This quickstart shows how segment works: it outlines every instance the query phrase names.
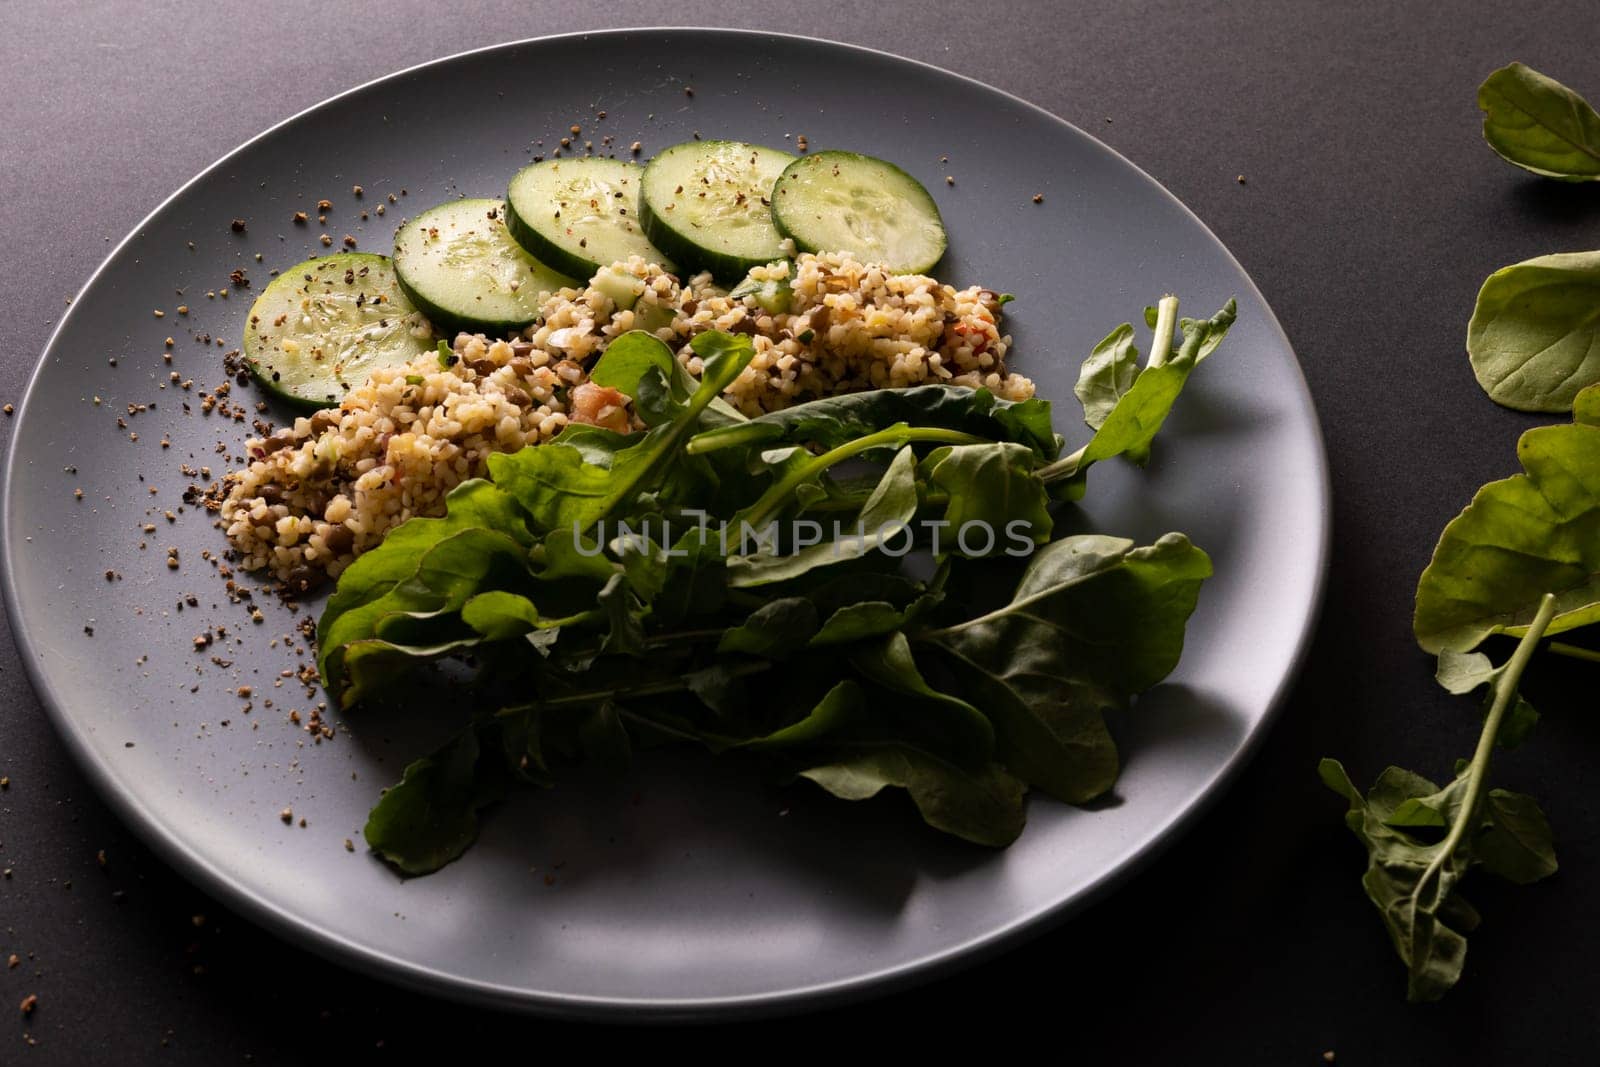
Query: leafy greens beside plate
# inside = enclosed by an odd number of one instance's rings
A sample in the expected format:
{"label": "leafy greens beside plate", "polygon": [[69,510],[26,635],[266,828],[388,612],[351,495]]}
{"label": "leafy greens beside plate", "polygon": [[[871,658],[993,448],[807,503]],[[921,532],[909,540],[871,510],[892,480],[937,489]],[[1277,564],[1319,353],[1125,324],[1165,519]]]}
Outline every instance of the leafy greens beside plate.
{"label": "leafy greens beside plate", "polygon": [[[1600,623],[1600,346],[1600,251],[1540,256],[1496,271],[1483,283],[1468,329],[1467,349],[1475,375],[1486,393],[1503,406],[1530,411],[1572,413],[1572,422],[1527,430],[1517,445],[1524,473],[1488,483],[1444,530],[1416,588],[1413,627],[1419,646],[1438,657],[1436,679],[1451,694],[1465,695],[1487,685],[1484,720],[1472,759],[1458,763],[1454,780],[1443,786],[1391,765],[1363,798],[1337,760],[1324,759],[1318,768],[1323,782],[1350,802],[1345,821],[1367,849],[1369,864],[1362,881],[1407,969],[1407,994],[1411,1000],[1437,1000],[1462,977],[1468,934],[1480,916],[1459,894],[1461,880],[1476,866],[1523,885],[1557,870],[1551,826],[1533,797],[1485,787],[1492,751],[1521,745],[1540,718],[1517,688],[1543,639]],[[1536,174],[1568,181],[1600,180],[1600,116],[1575,92],[1518,62],[1491,74],[1478,92],[1486,142],[1503,158]],[[1500,667],[1478,647],[1500,634],[1521,639]],[[1581,660],[1600,661],[1600,651],[1563,641],[1548,641],[1546,650]]]}

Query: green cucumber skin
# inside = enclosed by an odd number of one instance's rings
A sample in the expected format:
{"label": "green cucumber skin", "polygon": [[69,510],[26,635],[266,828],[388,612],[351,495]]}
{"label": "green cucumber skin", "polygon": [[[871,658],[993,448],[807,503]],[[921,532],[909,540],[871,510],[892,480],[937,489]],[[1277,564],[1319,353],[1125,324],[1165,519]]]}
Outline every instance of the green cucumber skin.
{"label": "green cucumber skin", "polygon": [[[244,364],[261,390],[278,403],[296,411],[308,413],[339,405],[346,391],[337,379],[330,379],[331,389],[314,397],[292,391],[299,385],[283,382],[281,372],[252,353],[251,324],[258,310],[280,284],[301,287],[305,274],[345,268],[375,267],[393,272],[393,265],[389,257],[367,252],[340,252],[304,261],[282,271],[262,292],[249,313],[241,346]],[[399,353],[405,357],[395,362],[407,362],[428,349],[432,342],[418,342],[413,353]],[[408,315],[419,308],[395,306],[396,314]],[[395,281],[403,297],[409,298],[399,286],[397,275]],[[273,380],[274,373],[280,373],[280,380]]]}
{"label": "green cucumber skin", "polygon": [[[492,335],[518,332],[539,317],[537,307],[524,307],[514,315],[468,314],[448,306],[428,294],[422,280],[413,274],[433,267],[424,261],[425,253],[417,253],[418,265],[412,268],[406,249],[409,242],[420,241],[422,228],[430,224],[430,218],[447,218],[453,213],[480,212],[492,226],[488,213],[495,211],[499,222],[509,227],[506,217],[506,205],[496,198],[453,200],[431,208],[404,223],[396,232],[394,262],[396,279],[403,293],[436,328],[446,331],[480,332]],[[540,269],[564,273],[528,253],[535,262],[528,268],[532,273]],[[553,290],[572,283],[571,277],[550,278]],[[517,242],[518,247],[507,248],[510,255],[528,254]]]}
{"label": "green cucumber skin", "polygon": [[829,150],[800,157],[775,182],[772,200],[773,221],[779,232],[794,242],[798,252],[814,253],[840,250],[822,247],[819,243],[808,240],[806,236],[809,220],[799,217],[801,209],[791,207],[785,212],[783,189],[786,179],[797,180],[802,168],[823,166],[832,161],[847,161],[852,164],[865,164],[888,171],[903,178],[913,191],[920,192],[919,200],[941,229],[940,252],[932,260],[916,264],[890,265],[896,273],[927,274],[942,258],[949,244],[937,204],[924,185],[902,168],[888,161],[857,153],[840,150]]}
{"label": "green cucumber skin", "polygon": [[254,381],[268,396],[282,405],[299,412],[308,414],[339,405],[340,399],[318,400],[300,396],[287,390],[271,380],[270,375],[262,372],[254,362],[247,360],[246,364],[252,374]]}
{"label": "green cucumber skin", "polygon": [[506,200],[505,219],[508,231],[516,242],[533,256],[559,272],[575,278],[586,280],[592,278],[602,265],[573,255],[545,237],[521,218],[512,205],[509,195]]}
{"label": "green cucumber skin", "polygon": [[[702,147],[738,146],[793,161],[799,158],[789,153],[745,142],[719,141],[696,142],[692,141],[673,146],[656,155],[646,169],[640,186],[639,217],[646,235],[655,245],[688,271],[708,270],[721,282],[734,282],[754,268],[784,257],[775,239],[772,249],[757,255],[743,256],[706,246],[670,223],[664,207],[653,203],[648,191],[651,183],[652,172],[670,163],[678,150],[690,151]],[[774,228],[774,238],[784,237]]]}
{"label": "green cucumber skin", "polygon": [[[610,164],[627,168],[637,190],[642,179],[644,168],[630,162],[580,156],[530,164],[512,176],[505,199],[506,209],[504,217],[508,230],[515,241],[530,254],[553,269],[585,282],[590,279],[601,269],[612,264],[616,259],[585,255],[558,243],[542,232],[536,224],[516,209],[516,191],[520,178],[536,169],[562,165],[590,166],[590,159],[596,164]],[[651,244],[638,217],[638,198],[636,194],[628,198],[628,207],[633,211],[644,246],[634,252],[670,271],[675,267],[665,252]],[[548,208],[548,201],[534,205],[524,204],[526,210]]]}

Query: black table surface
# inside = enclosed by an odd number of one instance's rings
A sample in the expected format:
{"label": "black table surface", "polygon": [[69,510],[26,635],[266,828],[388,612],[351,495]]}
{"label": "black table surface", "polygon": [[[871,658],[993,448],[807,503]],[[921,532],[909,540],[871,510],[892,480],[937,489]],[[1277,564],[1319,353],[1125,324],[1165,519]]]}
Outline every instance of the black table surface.
{"label": "black table surface", "polygon": [[[1253,762],[1181,841],[1101,903],[1011,953],[920,988],[819,1015],[706,1030],[608,1032],[618,1052],[692,1042],[749,1049],[843,1043],[863,1025],[903,1046],[962,1030],[1008,1047],[1028,1035],[1062,1058],[1091,1062],[1320,1063],[1326,1050],[1349,1064],[1594,1062],[1600,1027],[1593,986],[1600,933],[1591,911],[1600,887],[1600,806],[1587,787],[1600,745],[1592,672],[1540,662],[1529,685],[1546,716],[1530,743],[1496,762],[1495,782],[1538,794],[1556,826],[1561,872],[1531,889],[1477,879],[1471,895],[1483,915],[1460,986],[1438,1005],[1407,1005],[1401,968],[1358,882],[1364,858],[1314,771],[1319,756],[1338,755],[1364,784],[1391,761],[1439,778],[1477,739],[1475,705],[1439,691],[1409,632],[1412,590],[1440,529],[1481,483],[1516,471],[1516,435],[1540,420],[1495,408],[1475,386],[1462,347],[1476,289],[1493,268],[1535,255],[1600,246],[1600,190],[1540,180],[1505,165],[1483,145],[1474,91],[1488,71],[1518,58],[1600,99],[1600,28],[1592,3],[1059,3],[775,4],[484,3],[472,7],[398,0],[357,13],[334,3],[104,5],[0,4],[0,308],[0,401],[15,402],[62,307],[113,244],[178,184],[260,129],[349,86],[419,61],[514,37],[639,24],[731,25],[806,33],[895,51],[1013,91],[1092,132],[1153,174],[1211,225],[1268,296],[1297,350],[1318,405],[1334,475],[1334,550],[1325,606],[1305,671]],[[145,849],[92,792],[48,722],[0,621],[0,866],[0,957],[22,957],[0,975],[0,1063],[294,1063],[310,1052],[392,1059],[499,1038],[536,1056],[574,1028],[434,1002],[339,968],[263,933],[194,889]],[[31,1018],[15,1006],[37,993]]]}

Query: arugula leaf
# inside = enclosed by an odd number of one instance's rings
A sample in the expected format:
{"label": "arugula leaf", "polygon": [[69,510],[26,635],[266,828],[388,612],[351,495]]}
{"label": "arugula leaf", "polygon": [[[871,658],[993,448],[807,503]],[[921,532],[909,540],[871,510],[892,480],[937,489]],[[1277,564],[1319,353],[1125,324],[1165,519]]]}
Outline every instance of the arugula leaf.
{"label": "arugula leaf", "polygon": [[[1462,695],[1484,685],[1492,686],[1505,668],[1495,667],[1487,656],[1481,653],[1458,653],[1445,648],[1439,655],[1436,679],[1451,694]],[[1507,712],[1497,739],[1501,747],[1509,749],[1517,747],[1523,742],[1541,717],[1529,702],[1519,694]],[[1485,714],[1487,714],[1493,699],[1492,691],[1485,703]]]}
{"label": "arugula leaf", "polygon": [[[529,515],[534,529],[542,533],[557,531],[586,531],[605,514],[611,503],[615,482],[612,465],[601,466],[588,461],[579,449],[570,447],[558,439],[535,448],[525,448],[512,453],[498,453],[488,456],[488,468],[495,484],[513,497]],[[631,455],[633,448],[617,452],[618,456]]]}
{"label": "arugula leaf", "polygon": [[[785,556],[766,552],[730,557],[728,561],[729,584],[736,588],[754,587],[793,579],[815,568],[856,560],[898,538],[904,539],[904,531],[917,512],[918,498],[915,481],[915,457],[908,445],[897,453],[858,515],[854,529],[836,540],[827,538]],[[759,518],[751,518],[751,525],[759,524]],[[744,519],[743,511],[736,521]]]}
{"label": "arugula leaf", "polygon": [[769,601],[752,612],[743,623],[725,631],[720,637],[717,652],[734,652],[772,658],[786,658],[798,647],[803,646],[818,630],[817,609],[810,599],[803,597],[784,597]]}
{"label": "arugula leaf", "polygon": [[1527,411],[1570,412],[1579,391],[1600,381],[1600,251],[1546,255],[1505,267],[1491,274],[1481,288],[1468,330],[1467,349],[1476,378],[1489,397],[1505,407]]}
{"label": "arugula leaf", "polygon": [[928,825],[972,842],[999,848],[1009,845],[1019,836],[1025,823],[1025,786],[992,762],[971,772],[907,745],[862,750],[829,762],[800,770],[797,775],[810,780],[838,798],[864,801],[891,787],[905,789]]}
{"label": "arugula leaf", "polygon": [[[326,688],[341,708],[357,703],[365,690],[345,667],[351,649],[356,643],[376,639],[382,643],[363,645],[363,657],[383,653],[389,658],[427,660],[443,655],[447,643],[470,635],[451,625],[451,616],[487,583],[497,585],[502,580],[495,576],[526,571],[526,547],[504,532],[472,527],[448,535],[414,557],[410,575],[358,606],[350,607],[331,619],[325,614],[319,635],[319,670]],[[369,671],[363,678],[378,677]],[[422,643],[428,647],[406,648]]]}
{"label": "arugula leaf", "polygon": [[652,427],[668,421],[682,411],[697,383],[678,362],[669,347],[652,334],[642,330],[632,330],[611,341],[591,371],[590,377],[597,384],[617,389],[628,397],[644,422]]}
{"label": "arugula leaf", "polygon": [[764,414],[736,426],[721,427],[700,433],[690,443],[690,452],[701,453],[732,447],[776,448],[782,445],[808,444],[826,451],[896,424],[947,429],[993,440],[1005,440],[1025,445],[1045,460],[1054,459],[1062,442],[1051,426],[1050,402],[1036,398],[1019,401],[1000,400],[987,390],[939,385],[924,385],[898,389],[879,389],[819,399]]}
{"label": "arugula leaf", "polygon": [[414,875],[430,873],[460,856],[478,835],[478,811],[504,795],[506,775],[495,772],[500,761],[498,736],[493,736],[488,745],[481,743],[480,732],[495,734],[494,725],[473,724],[430,755],[408,765],[399,783],[389,789],[371,812],[362,832],[366,842],[380,857],[403,872]]}
{"label": "arugula leaf", "polygon": [[822,626],[808,641],[814,647],[843,644],[887,635],[903,627],[939,598],[935,594],[927,594],[902,609],[887,601],[866,599],[839,608],[826,619]]}
{"label": "arugula leaf", "polygon": [[[1085,471],[1095,462],[1121,455],[1140,465],[1148,461],[1150,447],[1193,370],[1219,345],[1236,319],[1236,301],[1232,299],[1209,320],[1176,319],[1177,299],[1168,295],[1160,302],[1150,360],[1126,386],[1126,355],[1115,354],[1121,329],[1108,336],[1090,357],[1080,378],[1081,397],[1086,393],[1085,416],[1097,430],[1089,442],[1074,453],[1039,470],[1042,480],[1063,483],[1059,493],[1068,500],[1082,497]],[[1182,341],[1175,353],[1170,350],[1174,329],[1182,330]],[[1110,344],[1113,351],[1109,354],[1101,348]]]}
{"label": "arugula leaf", "polygon": [[1126,707],[1132,696],[1160,682],[1175,666],[1182,648],[1184,626],[1195,605],[1201,581],[1212,573],[1209,558],[1180,534],[1168,534],[1149,547],[1138,548],[1129,540],[1098,535],[1079,535],[1056,541],[1035,554],[1010,603],[975,619],[913,636],[942,650],[973,701],[995,724],[997,757],[1012,773],[1063,801],[1081,804],[1109,790],[1118,772],[1118,757],[1103,715]]}
{"label": "arugula leaf", "polygon": [[419,555],[443,539],[470,528],[498,530],[521,543],[531,544],[532,538],[526,527],[526,516],[510,496],[487,481],[476,479],[460,483],[446,498],[447,513],[439,518],[415,518],[393,529],[378,546],[357,557],[343,573],[320,618],[318,633],[318,646],[326,656],[329,631],[342,615],[373,601],[415,573]]}
{"label": "arugula leaf", "polygon": [[[961,765],[974,766],[988,762],[994,748],[995,731],[989,720],[966,700],[931,688],[919,670],[905,634],[896,632],[883,639],[856,647],[849,662],[863,677],[907,700],[878,702],[877,714],[889,720],[901,719],[895,734],[929,751],[938,753]],[[896,704],[903,704],[909,714],[897,715]]]}
{"label": "arugula leaf", "polygon": [[[797,776],[807,778],[842,800],[866,800],[889,788],[905,789],[928,825],[974,842],[1001,848],[1016,839],[1025,824],[1024,785],[991,762],[967,768],[899,740],[881,717],[870,714],[866,695],[857,683],[847,680],[836,684],[804,719],[764,737],[744,742],[742,749],[790,756],[798,765]],[[804,758],[807,752],[823,753],[821,761],[809,762]]]}
{"label": "arugula leaf", "polygon": [[[1478,926],[1478,913],[1456,892],[1461,880],[1475,864],[1522,884],[1553,873],[1556,863],[1547,820],[1532,798],[1500,790],[1485,791],[1485,780],[1495,743],[1518,696],[1517,687],[1534,650],[1556,615],[1556,597],[1546,593],[1517,648],[1504,667],[1486,672],[1480,662],[1455,660],[1444,672],[1453,687],[1489,682],[1492,699],[1473,758],[1459,769],[1456,779],[1443,788],[1400,768],[1388,768],[1364,800],[1338,761],[1326,758],[1318,765],[1322,781],[1349,801],[1346,823],[1368,851],[1369,865],[1362,883],[1380,913],[1408,973],[1408,997],[1413,1000],[1437,1000],[1460,979],[1467,946],[1464,934]],[[1410,831],[1421,828],[1444,828],[1443,838],[1428,842]]]}
{"label": "arugula leaf", "polygon": [[[1048,542],[1054,524],[1047,509],[1049,501],[1044,483],[1034,473],[1032,454],[1024,446],[1006,441],[987,444],[947,446],[934,451],[924,463],[930,483],[950,495],[944,518],[950,529],[949,544],[962,555],[982,555],[1006,551],[1016,539],[1042,544]],[[986,547],[968,553],[963,532],[969,525],[986,531]]]}
{"label": "arugula leaf", "polygon": [[[1542,592],[1554,592],[1558,609],[1548,631],[1555,634],[1600,621],[1600,423],[1580,421],[1569,424],[1540,427],[1524,432],[1517,448],[1525,473],[1482,486],[1469,506],[1447,525],[1417,587],[1413,629],[1419,643],[1427,652],[1468,652],[1492,634],[1522,635],[1538,608]],[[1587,396],[1580,410],[1586,414],[1592,406]]]}
{"label": "arugula leaf", "polygon": [[1079,378],[1074,390],[1084,410],[1085,423],[1097,431],[1132,386],[1140,371],[1140,353],[1134,342],[1134,329],[1131,323],[1123,323],[1095,346],[1082,365]]}
{"label": "arugula leaf", "polygon": [[[582,532],[633,502],[639,494],[658,483],[682,454],[684,442],[699,425],[701,415],[754,357],[753,344],[748,336],[709,331],[694,338],[690,345],[703,359],[703,376],[688,401],[631,445],[613,453],[608,467],[587,462],[580,451],[555,442],[510,453],[496,453],[487,458],[491,477],[527,509],[537,529],[545,531],[568,527]],[[626,361],[620,361],[613,380],[642,382],[661,368],[651,363],[649,345],[641,341]],[[640,377],[628,378],[636,370]]]}
{"label": "arugula leaf", "polygon": [[1478,107],[1485,112],[1483,134],[1490,147],[1506,161],[1537,174],[1565,181],[1600,181],[1600,114],[1580,96],[1557,81],[1516,61],[1488,76],[1478,91]]}

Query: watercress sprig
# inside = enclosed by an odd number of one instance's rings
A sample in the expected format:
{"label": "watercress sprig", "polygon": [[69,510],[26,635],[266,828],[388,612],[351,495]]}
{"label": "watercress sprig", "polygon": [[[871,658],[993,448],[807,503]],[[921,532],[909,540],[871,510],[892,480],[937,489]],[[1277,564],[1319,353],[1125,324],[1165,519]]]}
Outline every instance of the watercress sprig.
{"label": "watercress sprig", "polygon": [[[1323,759],[1318,768],[1323,781],[1351,803],[1345,822],[1367,849],[1370,862],[1362,884],[1383,919],[1399,956],[1407,967],[1409,1000],[1437,1000],[1460,979],[1467,946],[1465,935],[1478,925],[1478,915],[1456,890],[1471,867],[1479,866],[1522,884],[1553,874],[1556,864],[1548,822],[1532,797],[1486,788],[1490,758],[1512,711],[1522,703],[1517,689],[1525,669],[1556,612],[1555,598],[1547,593],[1511,658],[1502,667],[1480,674],[1475,681],[1490,685],[1490,705],[1472,759],[1457,768],[1456,779],[1441,789],[1428,780],[1395,767],[1388,768],[1364,799],[1337,760]],[[1432,841],[1421,835],[1443,827],[1444,837]]]}

